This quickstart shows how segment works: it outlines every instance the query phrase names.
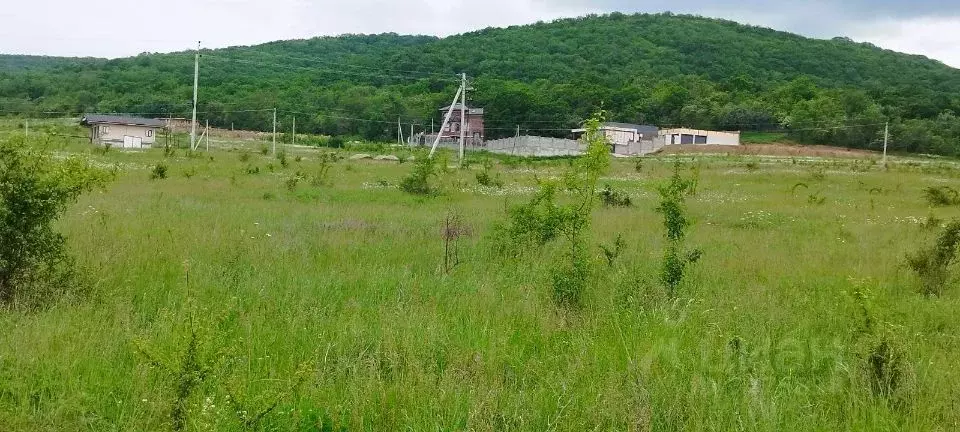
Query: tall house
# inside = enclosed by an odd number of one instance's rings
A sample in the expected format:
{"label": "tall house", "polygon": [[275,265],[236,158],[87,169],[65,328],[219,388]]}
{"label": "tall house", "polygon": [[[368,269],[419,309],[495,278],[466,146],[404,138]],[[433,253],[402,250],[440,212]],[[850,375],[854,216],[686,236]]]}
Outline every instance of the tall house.
{"label": "tall house", "polygon": [[[441,138],[459,138],[461,134],[461,129],[466,127],[466,137],[474,142],[483,142],[485,136],[484,129],[484,112],[483,108],[476,108],[464,107],[461,103],[457,103],[452,106],[454,108],[447,127],[440,131]],[[439,109],[444,116],[450,108],[450,105]],[[462,125],[462,111],[466,118],[466,123]]]}

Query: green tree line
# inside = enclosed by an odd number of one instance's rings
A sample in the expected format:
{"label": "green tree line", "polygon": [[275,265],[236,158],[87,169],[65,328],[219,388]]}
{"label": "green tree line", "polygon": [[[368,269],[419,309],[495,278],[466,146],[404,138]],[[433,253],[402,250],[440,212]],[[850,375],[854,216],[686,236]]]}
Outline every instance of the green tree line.
{"label": "green tree line", "polygon": [[[518,126],[529,134],[565,136],[600,106],[616,121],[727,130],[784,131],[795,141],[861,148],[880,148],[884,123],[890,121],[894,150],[954,155],[960,152],[960,71],[924,57],[898,53],[843,38],[820,40],[722,20],[690,16],[613,13],[505,28],[491,28],[444,38],[389,34],[328,37],[202,51],[200,115],[216,126],[263,130],[272,129],[272,112],[259,110],[277,107],[284,123],[296,112],[298,131],[379,139],[395,138],[397,118],[421,131],[440,121],[439,107],[448,104],[458,84],[456,74],[466,72],[471,78],[470,104],[486,108],[487,137],[512,136]],[[153,117],[188,117],[192,94],[193,52],[149,54],[114,60],[0,56],[0,113],[40,116],[48,112],[141,112]]]}

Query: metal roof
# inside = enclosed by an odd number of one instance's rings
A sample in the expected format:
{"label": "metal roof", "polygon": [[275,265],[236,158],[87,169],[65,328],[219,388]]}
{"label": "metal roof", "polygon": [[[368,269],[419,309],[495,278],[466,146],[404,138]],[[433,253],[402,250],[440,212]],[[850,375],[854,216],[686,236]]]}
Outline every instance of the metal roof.
{"label": "metal roof", "polygon": [[627,129],[635,130],[640,133],[645,135],[650,134],[655,135],[659,133],[659,128],[655,126],[651,125],[642,125],[625,123],[611,122],[602,123],[604,127],[609,127]]}
{"label": "metal roof", "polygon": [[116,115],[85,114],[81,119],[81,124],[87,125],[94,124],[134,125],[136,126],[157,127],[164,127],[165,123],[163,120],[137,117]]}

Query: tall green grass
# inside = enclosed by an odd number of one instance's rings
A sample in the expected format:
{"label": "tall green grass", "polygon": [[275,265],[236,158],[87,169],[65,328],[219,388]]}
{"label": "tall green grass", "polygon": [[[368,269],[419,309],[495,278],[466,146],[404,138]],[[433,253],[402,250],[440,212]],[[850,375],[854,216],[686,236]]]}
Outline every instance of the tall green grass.
{"label": "tall green grass", "polygon": [[[956,166],[896,163],[888,170],[852,168],[852,161],[765,160],[762,170],[742,170],[739,158],[699,158],[698,193],[686,199],[687,214],[694,222],[686,240],[705,252],[671,299],[657,277],[665,244],[656,188],[672,173],[672,160],[648,159],[639,174],[631,161],[616,161],[602,181],[631,196],[633,207],[597,207],[592,216],[591,272],[578,309],[558,308],[552,298],[551,274],[561,243],[514,257],[497,254],[490,233],[509,205],[528,201],[538,178],[561,176],[567,161],[496,164],[489,170],[503,179],[503,189],[481,188],[475,178],[480,166],[439,176],[440,195],[425,197],[403,193],[396,186],[413,164],[342,160],[329,165],[325,182],[285,185],[290,176],[321,170],[320,152],[289,149],[287,168],[256,152],[214,151],[208,157],[164,156],[162,150],[97,154],[79,143],[48,144],[56,151],[84,155],[100,165],[121,168],[120,177],[104,192],[85,195],[58,224],[93,288],[88,298],[35,311],[4,310],[0,320],[0,430],[170,430],[184,361],[192,356],[208,370],[184,399],[184,430],[770,430],[954,430],[960,422],[960,355],[957,289],[952,283],[938,299],[917,294],[917,281],[904,263],[907,254],[931,242],[937,233],[922,226],[931,211],[944,220],[960,216],[956,207],[930,209],[921,194],[925,186],[958,184]],[[902,374],[894,391],[877,393],[871,385],[871,359],[881,339],[896,349]],[[444,272],[444,220],[453,212],[471,235],[459,239],[459,266]],[[823,205],[812,205],[790,188],[809,179],[810,169],[821,169]],[[598,246],[619,236],[626,246],[609,266]],[[150,181],[150,171],[161,161],[168,167],[166,180]],[[867,335],[863,316],[875,323]]]}

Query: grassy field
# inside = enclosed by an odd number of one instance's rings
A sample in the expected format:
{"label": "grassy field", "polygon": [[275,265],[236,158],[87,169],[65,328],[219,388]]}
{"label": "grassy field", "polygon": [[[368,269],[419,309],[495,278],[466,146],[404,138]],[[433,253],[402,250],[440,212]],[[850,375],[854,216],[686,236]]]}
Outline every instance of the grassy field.
{"label": "grassy field", "polygon": [[791,141],[788,137],[786,133],[774,132],[754,132],[746,131],[741,134],[741,140],[743,144],[758,144],[781,143],[788,143]]}
{"label": "grassy field", "polygon": [[[170,430],[172,408],[192,363],[201,378],[179,414],[187,430],[521,430],[550,431],[619,430],[891,430],[948,431],[960,429],[960,328],[958,291],[952,284],[940,298],[918,295],[918,282],[904,263],[907,254],[932,243],[940,230],[927,220],[960,217],[957,207],[930,208],[921,193],[928,186],[960,186],[960,169],[951,162],[894,159],[887,170],[874,162],[750,157],[684,157],[682,173],[699,172],[698,192],[686,200],[693,224],[687,244],[704,252],[674,299],[667,296],[657,277],[664,241],[656,188],[671,174],[674,158],[649,158],[638,171],[634,161],[616,160],[601,182],[630,195],[633,207],[595,209],[592,229],[590,282],[581,308],[559,308],[551,298],[550,276],[562,245],[553,244],[512,257],[496,252],[493,226],[506,220],[505,207],[526,201],[536,188],[536,179],[561,175],[568,162],[498,160],[492,169],[504,182],[503,189],[477,185],[478,164],[442,176],[443,194],[425,198],[402,193],[396,186],[412,163],[345,159],[332,164],[326,185],[310,184],[321,168],[319,149],[288,149],[288,167],[257,151],[259,144],[189,156],[183,151],[96,152],[77,139],[46,137],[38,130],[30,141],[59,155],[78,154],[120,174],[106,190],[85,195],[59,223],[92,289],[83,298],[37,310],[0,310],[0,430]],[[459,243],[459,266],[444,274],[444,223],[448,215],[460,215],[464,236]],[[609,267],[597,245],[612,244],[619,233],[627,245],[618,261]],[[893,376],[893,389],[874,390],[871,376]],[[167,179],[149,179],[158,162],[167,165]]]}

